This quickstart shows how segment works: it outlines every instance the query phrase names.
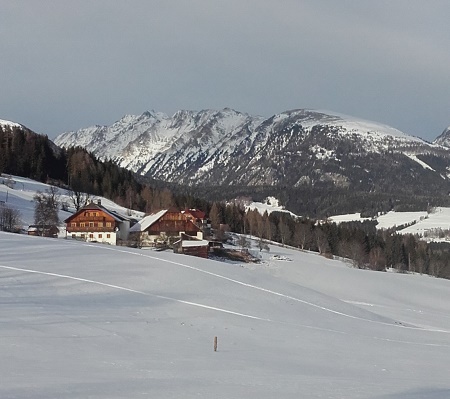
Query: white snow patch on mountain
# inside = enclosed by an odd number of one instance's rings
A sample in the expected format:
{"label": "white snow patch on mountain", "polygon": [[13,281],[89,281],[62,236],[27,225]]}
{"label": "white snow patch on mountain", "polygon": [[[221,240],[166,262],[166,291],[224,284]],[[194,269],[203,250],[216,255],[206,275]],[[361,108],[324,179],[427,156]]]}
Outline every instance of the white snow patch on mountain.
{"label": "white snow patch on mountain", "polygon": [[352,214],[336,215],[328,218],[329,221],[337,224],[345,222],[350,222],[355,221],[362,222],[366,220],[373,220],[370,218],[362,218],[360,213],[354,213]]}
{"label": "white snow patch on mountain", "polygon": [[252,210],[257,210],[262,216],[266,212],[269,214],[273,212],[280,212],[287,213],[294,217],[299,217],[288,210],[285,209],[285,207],[279,204],[279,200],[274,197],[267,197],[264,202],[250,202],[245,204],[245,211]]}
{"label": "white snow patch on mountain", "polygon": [[434,171],[436,171],[427,164],[421,160],[415,155],[413,154],[405,153],[406,157],[407,156],[414,161],[421,165],[424,169],[428,169]]}
{"label": "white snow patch on mountain", "polygon": [[374,218],[361,218],[359,213],[333,216],[327,219],[332,222],[337,223],[356,221],[374,220],[378,222],[377,229],[384,229],[397,228],[406,225],[411,225],[396,231],[401,234],[416,234],[428,241],[450,241],[450,236],[446,232],[450,230],[450,208],[440,207],[432,208],[431,212],[422,211],[414,212],[399,212],[391,211]]}
{"label": "white snow patch on mountain", "polygon": [[0,119],[0,125],[2,126],[15,127],[21,128],[22,126],[22,125],[18,123]]}
{"label": "white snow patch on mountain", "polygon": [[[401,131],[390,126],[375,122],[366,120],[343,114],[331,111],[319,110],[310,110],[311,112],[315,112],[323,115],[323,122],[330,125],[334,125],[339,127],[343,127],[347,132],[361,134],[366,134],[372,136],[373,138],[385,136],[392,136],[401,139],[406,139],[409,141],[416,141],[422,143],[425,141],[420,138],[408,135]],[[314,120],[312,120],[313,125],[318,123]]]}

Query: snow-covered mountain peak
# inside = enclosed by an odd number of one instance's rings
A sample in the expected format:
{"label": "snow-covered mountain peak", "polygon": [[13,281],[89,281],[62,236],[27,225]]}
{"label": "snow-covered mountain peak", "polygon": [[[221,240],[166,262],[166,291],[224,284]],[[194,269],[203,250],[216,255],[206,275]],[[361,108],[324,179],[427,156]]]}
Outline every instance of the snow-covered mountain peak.
{"label": "snow-covered mountain peak", "polygon": [[[199,111],[181,110],[170,116],[149,110],[138,116],[127,115],[109,127],[94,127],[58,136],[55,143],[65,147],[81,145],[103,158],[113,159],[122,167],[157,179],[188,184],[208,184],[268,185],[286,184],[296,186],[318,182],[331,182],[347,188],[356,173],[353,166],[368,155],[374,164],[385,161],[373,160],[387,153],[404,154],[408,162],[420,159],[415,155],[431,153],[438,147],[389,126],[333,112],[309,109],[296,109],[279,113],[269,118],[257,117],[228,108],[219,110],[207,109]],[[356,182],[369,181],[366,176],[360,175]],[[321,163],[328,163],[328,172],[323,172]],[[387,172],[378,171],[377,177]]]}
{"label": "snow-covered mountain peak", "polygon": [[439,137],[437,137],[433,144],[435,144],[450,148],[450,126],[448,127],[447,127]]}
{"label": "snow-covered mountain peak", "polygon": [[299,109],[297,110],[292,110],[287,113],[291,118],[295,116],[301,124],[303,128],[311,128],[318,125],[324,125],[336,127],[342,132],[346,132],[351,134],[366,135],[390,136],[395,139],[404,140],[415,142],[424,142],[424,140],[407,134],[397,129],[387,125],[331,111],[325,110],[303,109]]}
{"label": "snow-covered mountain peak", "polygon": [[0,126],[4,127],[8,127],[13,128],[13,127],[18,128],[23,128],[23,126],[21,124],[7,120],[0,119]]}

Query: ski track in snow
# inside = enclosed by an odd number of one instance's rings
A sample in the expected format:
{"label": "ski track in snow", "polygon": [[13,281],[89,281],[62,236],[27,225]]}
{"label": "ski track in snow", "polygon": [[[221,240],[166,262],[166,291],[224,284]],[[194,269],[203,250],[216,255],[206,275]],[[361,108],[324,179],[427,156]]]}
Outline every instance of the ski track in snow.
{"label": "ski track in snow", "polygon": [[[321,310],[345,317],[361,321],[395,327],[405,328],[406,329],[450,334],[450,331],[441,329],[423,328],[389,323],[367,319],[360,317],[354,316],[328,308],[316,304],[294,297],[261,287],[250,284],[211,272],[207,271],[191,266],[178,262],[172,261],[149,255],[136,253],[130,251],[107,248],[106,249],[145,257],[167,263],[169,263],[186,268],[232,282],[243,286],[261,291],[295,301],[310,306],[317,308]],[[95,246],[87,244],[88,246],[95,247]]]}
{"label": "ski track in snow", "polygon": [[[154,256],[125,250],[106,247],[102,248],[91,244],[87,244],[88,247],[96,249],[104,249],[117,252],[125,253],[131,255],[140,256],[171,264],[192,270],[231,282],[246,287],[257,290],[305,304],[336,315],[353,319],[360,321],[378,324],[389,327],[394,327],[423,332],[441,333],[450,334],[448,330],[415,327],[389,323],[367,319],[351,315],[331,309],[278,292],[230,278],[219,274],[207,271],[178,262],[168,260]],[[138,294],[148,296],[215,311],[232,315],[260,321],[289,325],[347,335],[348,333],[344,331],[288,322],[274,320],[207,305],[203,304],[150,293],[108,283],[61,274],[16,267],[0,265],[0,268],[5,269],[69,279],[77,281],[89,283]],[[380,337],[363,335],[364,337],[382,341],[412,345],[439,347],[450,347],[449,345],[421,342],[406,341]]]}

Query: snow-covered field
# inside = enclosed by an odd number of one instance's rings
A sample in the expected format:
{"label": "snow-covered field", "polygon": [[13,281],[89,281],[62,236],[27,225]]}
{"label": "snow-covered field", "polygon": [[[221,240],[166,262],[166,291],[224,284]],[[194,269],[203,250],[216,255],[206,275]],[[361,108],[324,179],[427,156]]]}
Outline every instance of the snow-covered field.
{"label": "snow-covered field", "polygon": [[[438,207],[429,213],[424,211],[420,212],[396,212],[392,211],[377,217],[377,228],[384,229],[401,226],[413,223],[413,225],[400,229],[398,232],[402,234],[416,234],[422,236],[436,229],[449,230],[450,228],[450,208]],[[369,219],[361,218],[359,213],[353,214],[339,215],[329,218],[330,221],[337,223],[351,221],[358,221],[371,220]]]}
{"label": "snow-covered field", "polygon": [[[0,398],[268,398],[353,398],[448,399],[450,395],[450,314],[450,281],[424,276],[364,271],[312,254],[275,247],[263,255],[263,263],[248,265],[231,264],[170,253],[89,244],[65,240],[0,233]],[[218,351],[213,350],[213,338],[218,337]]]}
{"label": "snow-covered field", "polygon": [[[450,336],[450,281],[424,276],[362,271],[316,255],[273,246],[259,264],[232,264],[174,254],[55,239],[0,233],[0,398],[228,398],[369,398],[386,399],[449,398]],[[32,199],[37,190],[44,191],[49,186],[24,178],[14,177],[14,189],[0,183],[0,200],[21,211],[24,227],[33,223],[34,206]],[[126,210],[103,198],[101,203],[123,214]],[[213,351],[214,337],[218,337],[218,352]],[[61,212],[61,220],[70,214]]]}

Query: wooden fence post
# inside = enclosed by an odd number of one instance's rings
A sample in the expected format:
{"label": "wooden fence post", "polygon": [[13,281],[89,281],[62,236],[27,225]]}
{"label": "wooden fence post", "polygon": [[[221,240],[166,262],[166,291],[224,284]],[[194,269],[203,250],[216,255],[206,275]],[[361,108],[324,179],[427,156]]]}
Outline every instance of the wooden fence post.
{"label": "wooden fence post", "polygon": [[214,339],[214,350],[216,353],[217,349],[217,336],[215,336]]}

